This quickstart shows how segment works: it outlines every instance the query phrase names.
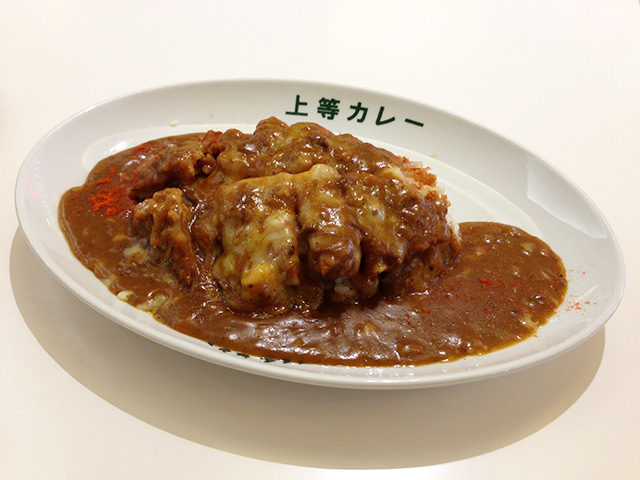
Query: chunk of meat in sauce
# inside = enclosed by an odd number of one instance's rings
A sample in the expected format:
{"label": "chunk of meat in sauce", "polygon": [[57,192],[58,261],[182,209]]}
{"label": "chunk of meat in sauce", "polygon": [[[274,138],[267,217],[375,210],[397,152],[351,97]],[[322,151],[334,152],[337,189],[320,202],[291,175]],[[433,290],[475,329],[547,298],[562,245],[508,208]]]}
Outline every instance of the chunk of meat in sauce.
{"label": "chunk of meat in sauce", "polygon": [[274,176],[245,179],[220,186],[216,193],[217,201],[215,215],[220,233],[221,251],[215,262],[212,272],[220,285],[227,305],[238,312],[275,314],[291,308],[295,292],[291,287],[299,285],[298,229],[296,217],[292,183],[287,173]]}
{"label": "chunk of meat in sauce", "polygon": [[134,208],[133,222],[134,228],[149,238],[149,244],[155,251],[159,252],[163,261],[171,264],[170,269],[187,285],[191,285],[199,273],[199,262],[196,257],[189,229],[191,211],[183,202],[182,190],[176,188],[168,188],[154,193],[152,198],[147,199],[140,203]]}
{"label": "chunk of meat in sauce", "polygon": [[[361,232],[353,209],[344,202],[339,182],[341,176],[334,168],[323,164],[316,164],[307,172],[296,175],[296,183],[298,191],[298,220],[306,249],[307,265],[312,271],[337,283],[332,295],[334,300],[354,299],[357,292],[352,288],[346,287],[345,283],[351,284],[350,279],[354,279],[359,273],[362,254],[360,243],[361,239]],[[370,292],[363,292],[366,296],[370,296]]]}
{"label": "chunk of meat in sauce", "polygon": [[171,136],[159,142],[147,142],[133,149],[131,158],[123,168],[123,175],[130,183],[129,195],[133,198],[140,199],[147,198],[157,191],[169,187],[176,187],[194,180],[200,171],[208,172],[212,171],[216,161],[211,155],[204,152],[202,142],[196,138],[182,141],[175,141]]}

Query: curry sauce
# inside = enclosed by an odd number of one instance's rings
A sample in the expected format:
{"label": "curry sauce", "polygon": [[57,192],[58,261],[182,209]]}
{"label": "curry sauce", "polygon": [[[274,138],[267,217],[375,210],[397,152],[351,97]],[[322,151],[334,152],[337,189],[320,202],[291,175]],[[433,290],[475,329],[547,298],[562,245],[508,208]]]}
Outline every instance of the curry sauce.
{"label": "curry sauce", "polygon": [[59,221],[75,256],[124,301],[149,312],[171,328],[224,349],[255,356],[294,362],[358,366],[420,365],[488,353],[533,336],[562,303],[567,287],[562,260],[541,240],[513,226],[477,221],[453,226],[447,216],[448,200],[430,170],[348,135],[335,135],[314,123],[287,125],[274,118],[261,122],[252,135],[236,131],[198,133],[154,140],[104,159],[90,173],[85,184],[67,191],[60,202]]}

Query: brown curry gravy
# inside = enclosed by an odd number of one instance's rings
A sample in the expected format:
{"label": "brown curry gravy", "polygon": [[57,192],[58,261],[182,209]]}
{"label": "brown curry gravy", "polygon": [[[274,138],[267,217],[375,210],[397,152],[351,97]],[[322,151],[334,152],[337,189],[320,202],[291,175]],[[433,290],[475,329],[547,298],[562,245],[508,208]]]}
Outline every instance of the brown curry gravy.
{"label": "brown curry gravy", "polygon": [[[120,186],[113,175],[128,158],[124,153],[104,160],[91,172],[85,185],[68,191],[61,200],[59,213],[62,228],[76,257],[122,299],[139,308],[152,311],[157,320],[180,332],[207,342],[216,347],[244,354],[290,362],[356,366],[382,366],[419,365],[456,360],[469,355],[481,355],[519,342],[534,335],[562,303],[567,287],[565,272],[561,259],[543,241],[515,227],[491,222],[467,222],[458,225],[462,246],[458,261],[431,282],[427,292],[390,299],[381,295],[353,304],[332,304],[312,312],[292,311],[281,315],[259,318],[236,314],[226,307],[211,285],[195,289],[187,289],[164,275],[161,266],[124,261],[126,248],[131,248],[129,233],[130,216],[134,201],[117,195]],[[153,299],[171,299],[161,304],[154,304]],[[105,208],[94,208],[97,197]]]}

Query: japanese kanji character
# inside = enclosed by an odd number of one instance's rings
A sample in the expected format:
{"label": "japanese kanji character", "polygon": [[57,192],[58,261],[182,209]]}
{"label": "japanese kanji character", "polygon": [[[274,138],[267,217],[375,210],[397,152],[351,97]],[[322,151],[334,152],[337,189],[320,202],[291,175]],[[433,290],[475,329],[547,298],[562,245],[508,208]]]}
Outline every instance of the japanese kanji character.
{"label": "japanese kanji character", "polygon": [[306,106],[308,102],[305,102],[301,101],[299,93],[297,96],[296,94],[295,109],[292,111],[286,111],[285,114],[291,115],[306,116],[309,114],[308,113],[300,111],[300,107]]}
{"label": "japanese kanji character", "polygon": [[339,109],[338,105],[341,101],[333,98],[329,99],[322,97],[319,101],[319,105],[317,111],[324,118],[331,120],[339,113]]}

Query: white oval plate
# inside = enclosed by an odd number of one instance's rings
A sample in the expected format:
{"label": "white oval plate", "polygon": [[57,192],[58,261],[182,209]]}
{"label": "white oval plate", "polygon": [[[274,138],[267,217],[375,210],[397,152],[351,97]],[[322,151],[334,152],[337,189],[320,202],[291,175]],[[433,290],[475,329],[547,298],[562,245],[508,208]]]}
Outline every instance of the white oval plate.
{"label": "white oval plate", "polygon": [[[476,380],[521,369],[549,359],[583,342],[605,324],[617,307],[624,287],[624,267],[621,252],[608,224],[590,200],[565,177],[535,155],[496,134],[460,118],[409,100],[337,85],[301,82],[248,80],[209,82],[171,86],[127,95],[90,107],[57,126],[35,146],[26,158],[17,178],[15,201],[20,225],[31,247],[48,269],[71,291],[101,313],[133,331],[170,348],[227,367],[275,378],[318,385],[357,388],[407,388],[437,386]],[[457,221],[496,221],[516,225],[545,240],[563,259],[568,272],[569,290],[565,303],[536,336],[511,347],[482,356],[469,357],[454,362],[415,367],[380,368],[330,367],[306,364],[302,365],[237,355],[172,330],[120,300],[73,257],[58,225],[57,210],[61,195],[69,188],[83,183],[90,169],[102,158],[147,140],[174,134],[213,129],[221,130],[234,126],[250,133],[260,119],[275,116],[289,123],[312,120],[336,132],[350,133],[414,160],[423,160],[435,170],[452,203],[451,213]]]}

